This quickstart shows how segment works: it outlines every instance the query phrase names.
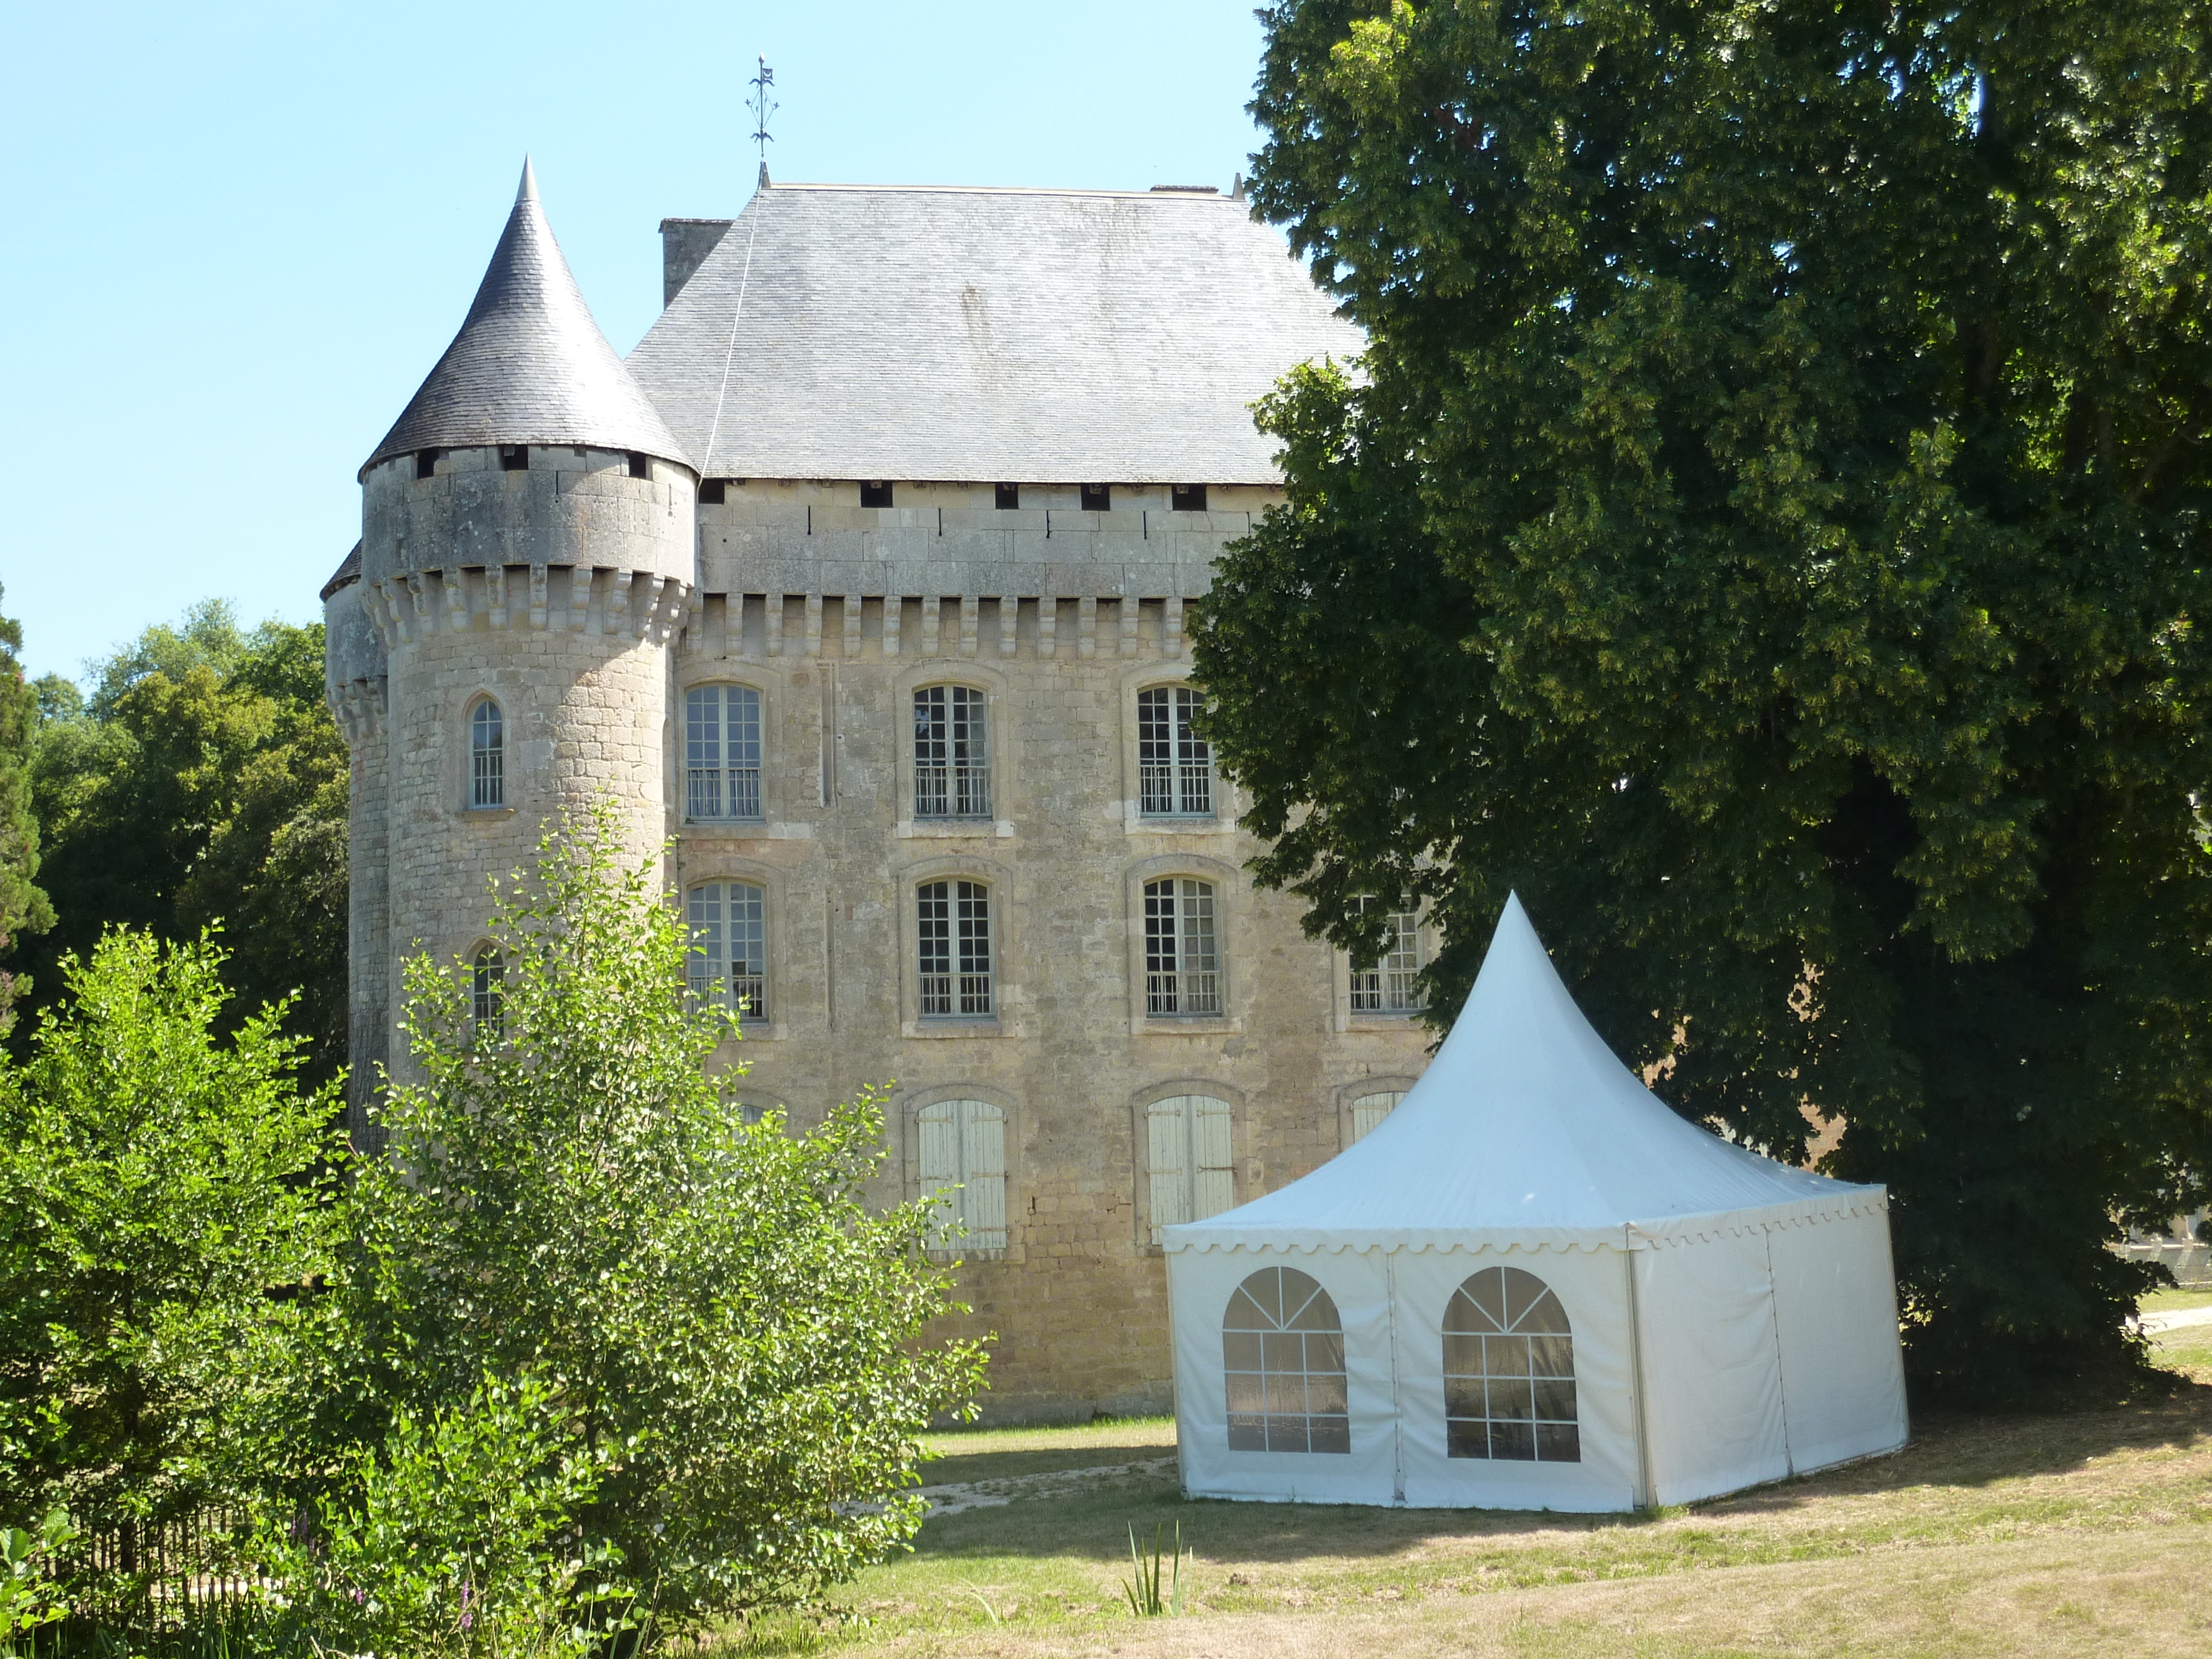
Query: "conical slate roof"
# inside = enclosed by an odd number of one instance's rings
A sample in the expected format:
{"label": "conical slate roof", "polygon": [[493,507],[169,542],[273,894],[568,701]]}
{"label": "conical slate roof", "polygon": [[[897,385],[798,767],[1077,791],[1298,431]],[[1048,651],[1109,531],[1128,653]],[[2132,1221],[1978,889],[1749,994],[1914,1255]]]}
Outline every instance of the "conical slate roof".
{"label": "conical slate roof", "polygon": [[393,456],[421,450],[525,443],[583,445],[607,450],[636,451],[690,466],[690,459],[598,328],[558,246],[538,199],[532,170],[526,159],[514,207],[461,330],[361,471]]}
{"label": "conical slate roof", "polygon": [[1313,1249],[1427,1248],[1468,1240],[1594,1244],[1629,1227],[1652,1233],[1696,1231],[1784,1206],[1803,1217],[1852,1212],[1883,1203],[1882,1189],[1835,1182],[1735,1146],[1674,1113],[1616,1058],[1576,1006],[1516,896],[1510,896],[1468,1001],[1426,1073],[1395,1111],[1357,1144],[1308,1176],[1256,1200],[1209,1219],[1164,1230],[1169,1249],[1265,1244]]}

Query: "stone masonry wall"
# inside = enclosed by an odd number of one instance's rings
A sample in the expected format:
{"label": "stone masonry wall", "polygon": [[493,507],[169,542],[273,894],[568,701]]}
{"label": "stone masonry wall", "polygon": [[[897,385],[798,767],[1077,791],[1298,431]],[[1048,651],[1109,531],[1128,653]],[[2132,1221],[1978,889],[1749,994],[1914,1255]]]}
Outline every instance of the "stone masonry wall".
{"label": "stone masonry wall", "polygon": [[[972,1331],[997,1333],[988,1413],[1000,1419],[1165,1407],[1171,1377],[1163,1259],[1151,1240],[1145,1110],[1156,1099],[1202,1092],[1232,1105],[1238,1202],[1284,1184],[1342,1149],[1353,1097],[1407,1087],[1425,1065],[1426,1033],[1408,1019],[1351,1017],[1342,957],[1300,933],[1298,901],[1254,890],[1242,867],[1259,846],[1234,825],[1242,803],[1223,786],[1212,820],[1146,820],[1137,814],[1136,693],[1188,678],[1180,604],[1243,516],[1167,514],[1164,498],[1135,510],[1166,521],[1133,531],[1139,545],[1176,550],[1148,581],[1122,556],[1074,559],[1075,549],[1105,551],[1100,532],[1057,526],[1047,550],[1043,507],[993,517],[989,491],[903,487],[880,532],[846,486],[731,484],[725,507],[702,507],[702,580],[674,659],[673,745],[689,686],[734,679],[763,693],[764,823],[678,825],[677,884],[735,878],[759,883],[767,894],[770,1016],[720,1057],[751,1068],[736,1091],[747,1105],[785,1104],[800,1128],[866,1085],[891,1088],[891,1154],[879,1202],[919,1193],[917,1112],[938,1099],[983,1098],[1006,1114],[1008,1244],[962,1270]],[[915,886],[944,875],[990,884],[998,969],[998,1017],[987,1022],[928,1022],[917,1015]],[[1144,1015],[1142,884],[1170,873],[1212,882],[1225,994],[1221,1018],[1161,1019]],[[970,684],[989,698],[993,818],[982,823],[916,821],[912,809],[912,695],[918,685]],[[805,520],[838,525],[837,585],[801,586],[822,545]],[[911,535],[945,501],[982,528]],[[682,753],[671,746],[672,806],[682,786]]]}

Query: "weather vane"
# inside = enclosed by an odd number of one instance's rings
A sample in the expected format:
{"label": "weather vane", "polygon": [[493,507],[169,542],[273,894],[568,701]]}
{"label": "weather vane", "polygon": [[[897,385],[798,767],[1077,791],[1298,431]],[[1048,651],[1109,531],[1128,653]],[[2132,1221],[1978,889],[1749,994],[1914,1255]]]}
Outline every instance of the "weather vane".
{"label": "weather vane", "polygon": [[762,54],[759,59],[758,73],[748,83],[755,89],[749,103],[756,119],[756,129],[752,136],[758,146],[761,167],[765,175],[765,145],[774,138],[768,130],[769,120],[781,106],[769,99],[769,91],[774,85],[773,71]]}

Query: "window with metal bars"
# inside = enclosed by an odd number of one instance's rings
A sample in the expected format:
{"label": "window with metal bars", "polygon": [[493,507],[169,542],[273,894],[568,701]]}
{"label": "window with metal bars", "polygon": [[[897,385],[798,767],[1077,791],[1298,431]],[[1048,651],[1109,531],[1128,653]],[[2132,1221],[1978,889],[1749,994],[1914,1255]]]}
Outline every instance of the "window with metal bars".
{"label": "window with metal bars", "polygon": [[1297,1269],[1270,1267],[1246,1279],[1231,1298],[1223,1328],[1229,1450],[1349,1454],[1348,1385],[1341,1322],[1334,1301],[1316,1279]]}
{"label": "window with metal bars", "polygon": [[1216,943],[1214,890],[1211,883],[1188,878],[1170,878],[1146,884],[1144,890],[1146,975],[1146,1013],[1152,1017],[1212,1016],[1222,1012]]}
{"label": "window with metal bars", "polygon": [[[1408,1014],[1419,1012],[1426,1005],[1416,982],[1421,968],[1418,912],[1408,908],[1393,908],[1386,921],[1387,941],[1383,954],[1370,969],[1352,968],[1350,978],[1352,1011],[1361,1013]],[[1364,915],[1384,908],[1382,900],[1368,896],[1359,902]]]}
{"label": "window with metal bars", "polygon": [[1570,1322],[1556,1294],[1536,1276],[1512,1267],[1492,1267],[1469,1276],[1452,1295],[1443,1323],[1443,1376],[1449,1456],[1514,1461],[1580,1462],[1578,1419]]}
{"label": "window with metal bars", "polygon": [[690,688],[685,696],[686,816],[694,822],[761,820],[762,698],[758,690],[740,684],[709,684]]}
{"label": "window with metal bars", "polygon": [[502,952],[495,946],[486,945],[477,951],[471,964],[471,1012],[474,1038],[479,1045],[493,1045],[500,1040],[502,1031],[505,969]]}
{"label": "window with metal bars", "polygon": [[921,1184],[923,1195],[932,1200],[931,1248],[946,1250],[1000,1250],[1007,1245],[1004,1112],[997,1106],[977,1099],[956,1099],[925,1106],[919,1114]]}
{"label": "window with metal bars", "polygon": [[993,952],[988,889],[984,884],[969,880],[942,880],[923,884],[917,890],[919,961],[919,1012],[924,1018],[983,1018],[994,1012]]}
{"label": "window with metal bars", "polygon": [[1210,745],[1192,729],[1201,704],[1199,694],[1188,687],[1172,686],[1142,690],[1138,696],[1140,814],[1148,817],[1211,817],[1213,813],[1213,776]]}
{"label": "window with metal bars", "polygon": [[914,702],[915,817],[935,818],[989,818],[991,811],[986,697],[981,690],[961,685],[933,685],[916,690]]}
{"label": "window with metal bars", "polygon": [[476,702],[470,714],[470,765],[469,804],[471,809],[495,808],[504,805],[504,769],[503,716],[498,702],[488,697]]}
{"label": "window with metal bars", "polygon": [[747,1022],[767,1019],[764,889],[754,884],[733,881],[702,884],[690,890],[687,917],[693,940],[688,963],[688,981],[692,996],[702,1004],[726,1007]]}
{"label": "window with metal bars", "polygon": [[1234,1205],[1232,1109],[1227,1102],[1202,1095],[1170,1097],[1150,1103],[1146,1111],[1148,1188],[1152,1243],[1159,1243],[1163,1227],[1204,1218],[1227,1210]]}

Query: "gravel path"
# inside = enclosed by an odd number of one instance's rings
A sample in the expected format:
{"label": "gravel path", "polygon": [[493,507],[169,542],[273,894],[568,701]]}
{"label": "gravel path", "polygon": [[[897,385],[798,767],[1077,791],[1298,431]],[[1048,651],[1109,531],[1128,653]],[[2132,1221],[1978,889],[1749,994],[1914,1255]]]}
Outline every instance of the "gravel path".
{"label": "gravel path", "polygon": [[2174,1328],[2212,1323],[2212,1305],[2167,1313],[2144,1315],[2139,1322],[2141,1330],[2148,1335]]}
{"label": "gravel path", "polygon": [[925,1486],[919,1490],[931,1516],[956,1514],[979,1508],[1001,1506],[1019,1499],[1053,1498],[1090,1491],[1145,1485],[1175,1474],[1178,1459],[1171,1454],[1158,1458],[1133,1462],[1049,1471],[992,1480]]}

